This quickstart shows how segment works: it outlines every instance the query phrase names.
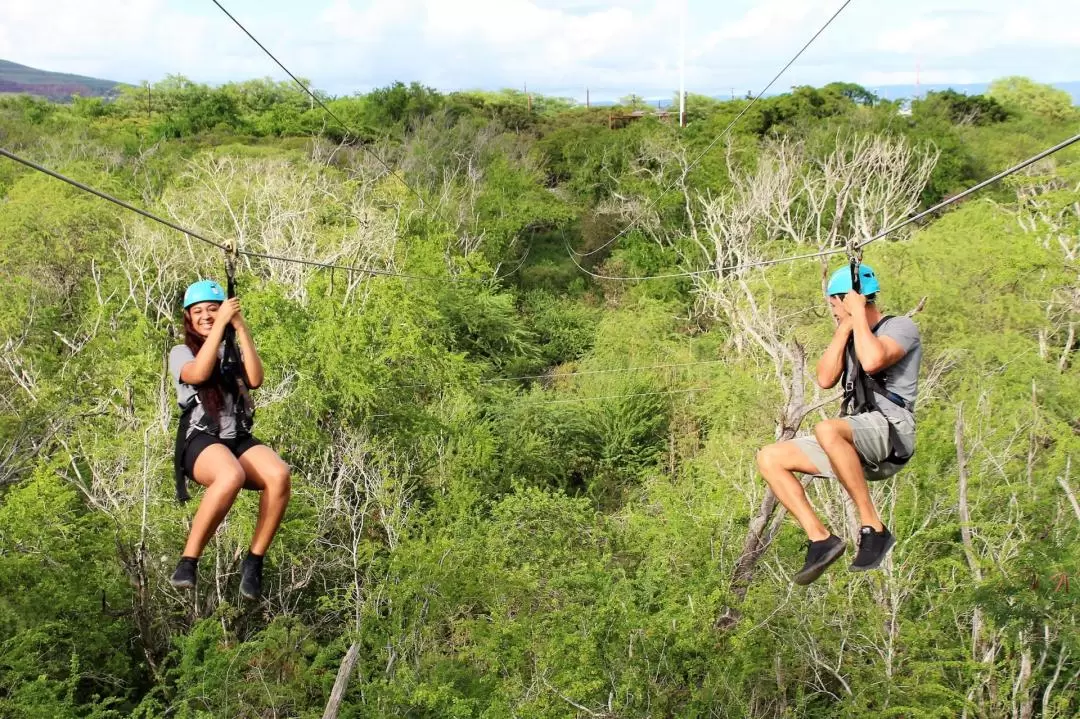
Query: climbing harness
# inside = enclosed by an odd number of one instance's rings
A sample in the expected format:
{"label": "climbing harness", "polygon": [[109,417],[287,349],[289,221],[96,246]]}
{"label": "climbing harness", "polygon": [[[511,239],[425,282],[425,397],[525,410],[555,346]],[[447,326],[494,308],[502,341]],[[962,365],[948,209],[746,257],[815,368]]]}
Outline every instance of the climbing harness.
{"label": "climbing harness", "polygon": [[[841,416],[850,416],[872,412],[881,412],[875,395],[883,397],[894,404],[904,409],[909,409],[905,399],[885,388],[886,372],[871,375],[863,370],[856,356],[853,337],[845,349],[847,360],[855,369],[850,377],[846,365],[844,371],[844,395],[841,408]],[[884,461],[896,465],[905,465],[914,454],[903,451],[896,426],[885,416],[888,427],[890,455]],[[874,333],[893,316],[885,316],[871,329]]]}
{"label": "climbing harness", "polygon": [[[844,395],[841,407],[841,416],[850,416],[872,412],[881,412],[876,396],[880,396],[900,407],[910,411],[907,402],[901,397],[886,388],[886,370],[872,375],[864,371],[856,353],[853,333],[845,348],[846,361],[843,372]],[[871,295],[879,289],[872,269],[861,264],[861,252],[855,247],[849,245],[849,266],[852,290],[862,294],[863,279],[873,283]],[[888,427],[890,455],[884,461],[901,467],[910,460],[914,453],[904,451],[895,425],[885,416]],[[875,335],[882,326],[895,316],[887,315],[879,320],[870,331]],[[848,367],[854,368],[849,374]],[[836,286],[830,282],[831,289]]]}
{"label": "climbing harness", "polygon": [[[193,424],[193,417],[198,406],[206,406],[207,393],[211,390],[208,384],[197,386],[195,395],[181,410],[174,447],[174,476],[177,502],[184,503],[190,499],[187,487],[187,473],[183,462],[188,443],[188,436],[191,429],[215,436],[220,432],[220,420],[204,409],[199,420]],[[226,328],[223,343],[224,349],[220,365],[222,391],[235,386],[235,391],[228,392],[233,398],[235,424],[237,436],[250,435],[254,421],[254,408],[242,370],[242,363],[235,335],[235,330],[231,325]],[[226,258],[227,298],[235,297],[235,268],[236,246],[235,240],[230,243],[230,251]]]}

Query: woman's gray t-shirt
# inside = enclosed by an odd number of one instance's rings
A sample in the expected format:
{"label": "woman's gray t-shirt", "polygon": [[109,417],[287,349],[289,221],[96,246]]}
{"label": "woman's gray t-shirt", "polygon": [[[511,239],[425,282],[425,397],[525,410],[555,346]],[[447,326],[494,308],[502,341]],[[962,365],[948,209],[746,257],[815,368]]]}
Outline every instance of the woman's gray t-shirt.
{"label": "woman's gray t-shirt", "polygon": [[[195,401],[196,405],[192,412],[191,420],[187,435],[189,437],[197,430],[196,426],[201,424],[205,414],[204,408],[197,401],[197,388],[180,380],[180,376],[183,368],[186,364],[195,360],[195,356],[186,345],[177,345],[172,348],[169,357],[169,368],[176,388],[178,403],[183,411]],[[224,439],[231,439],[236,437],[235,405],[233,396],[229,394],[223,394],[223,405],[220,415],[218,436]],[[218,362],[223,357],[224,349],[223,344],[218,351]]]}

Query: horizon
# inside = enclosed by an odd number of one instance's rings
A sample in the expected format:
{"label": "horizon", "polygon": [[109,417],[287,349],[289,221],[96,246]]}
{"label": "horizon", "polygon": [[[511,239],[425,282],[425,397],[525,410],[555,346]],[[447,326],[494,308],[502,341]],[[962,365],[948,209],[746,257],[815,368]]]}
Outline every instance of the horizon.
{"label": "horizon", "polygon": [[[903,83],[863,87],[883,100],[915,99],[928,92],[937,92],[950,89],[967,94],[982,94],[992,81],[969,83]],[[678,90],[674,87],[668,94],[643,95],[632,90],[604,92],[603,88],[589,88],[591,103],[598,106],[615,105],[623,99],[635,94],[648,104],[666,108],[674,104]],[[444,94],[463,92],[526,92],[538,97],[567,100],[583,105],[586,101],[584,89],[580,97],[567,93],[533,91],[527,88],[497,87],[480,87],[430,88]],[[135,87],[139,86],[105,77],[97,77],[81,72],[31,66],[23,62],[1,57],[0,62],[7,62],[40,72],[69,75]],[[1080,104],[1080,79],[1058,82],[1045,82],[1036,77],[1029,79],[1064,90],[1073,98],[1075,104]],[[687,87],[688,94],[708,97],[719,101],[740,99],[757,91],[734,89],[734,93],[706,95]],[[230,83],[237,83],[254,80],[290,81],[286,79],[265,75],[260,77],[237,78],[218,83],[208,82],[198,78],[184,77],[194,82],[215,87]],[[769,91],[765,96],[777,96],[792,91],[794,86]],[[331,95],[342,98],[366,93],[362,90],[347,91]],[[822,87],[833,82],[852,82],[848,80],[839,79],[812,86]],[[413,80],[389,80],[387,86],[399,81],[409,85]],[[168,75],[149,82],[151,86],[166,79]],[[321,87],[311,86],[313,90],[324,91]]]}
{"label": "horizon", "polygon": [[[634,93],[653,101],[676,96],[679,80],[679,3],[640,0],[316,0],[300,12],[283,0],[234,0],[225,5],[296,74],[334,96],[363,93],[405,77],[442,92],[513,89],[584,101],[587,86],[598,103]],[[777,83],[777,94],[797,85],[821,86],[835,80],[853,82],[869,89],[902,86],[964,86],[1018,74],[1049,85],[1079,81],[1063,75],[1073,48],[1080,43],[1080,6],[1060,0],[1047,0],[1018,9],[1000,0],[913,0],[900,9],[849,6]],[[9,0],[0,10],[0,56],[33,67],[132,84],[176,74],[210,85],[255,78],[287,79],[285,75],[213,5],[167,0],[134,0],[99,4],[91,9],[74,0],[57,0],[47,10],[32,0]],[[686,0],[686,90],[711,97],[754,95],[839,6],[841,0],[738,0],[719,8],[702,0]]]}

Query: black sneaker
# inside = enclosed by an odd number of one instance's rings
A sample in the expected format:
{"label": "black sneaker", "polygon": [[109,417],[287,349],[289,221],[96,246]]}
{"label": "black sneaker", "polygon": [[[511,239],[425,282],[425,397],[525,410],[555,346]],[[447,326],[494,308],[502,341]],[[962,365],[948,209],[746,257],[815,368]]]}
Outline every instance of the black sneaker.
{"label": "black sneaker", "polygon": [[858,542],[859,548],[856,558],[850,567],[851,571],[868,571],[878,568],[885,558],[888,552],[895,543],[895,538],[885,526],[880,533],[869,526],[863,526],[860,530]]}
{"label": "black sneaker", "polygon": [[795,576],[794,583],[798,585],[808,585],[814,581],[838,558],[847,550],[843,540],[836,536],[831,534],[826,540],[806,542],[808,549],[805,563],[803,567]]}
{"label": "black sneaker", "polygon": [[263,557],[255,555],[249,553],[242,562],[241,569],[240,593],[246,600],[257,601],[261,598],[262,580]]}
{"label": "black sneaker", "polygon": [[184,589],[193,589],[196,585],[197,558],[182,557],[179,562],[173,575],[170,581],[173,587]]}

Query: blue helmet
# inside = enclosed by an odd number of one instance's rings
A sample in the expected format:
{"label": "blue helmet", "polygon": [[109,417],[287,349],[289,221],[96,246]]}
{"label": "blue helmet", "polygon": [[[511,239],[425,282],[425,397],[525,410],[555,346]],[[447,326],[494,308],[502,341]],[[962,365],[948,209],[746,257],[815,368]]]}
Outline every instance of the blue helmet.
{"label": "blue helmet", "polygon": [[[850,264],[837,269],[831,276],[827,286],[827,295],[831,297],[848,293],[852,290],[852,280]],[[861,264],[857,267],[860,281],[860,294],[867,296],[879,293],[880,285],[872,268],[865,264]]]}
{"label": "blue helmet", "polygon": [[183,306],[186,309],[196,304],[203,302],[224,302],[226,298],[226,294],[221,285],[214,281],[210,280],[200,280],[190,285],[185,292]]}

